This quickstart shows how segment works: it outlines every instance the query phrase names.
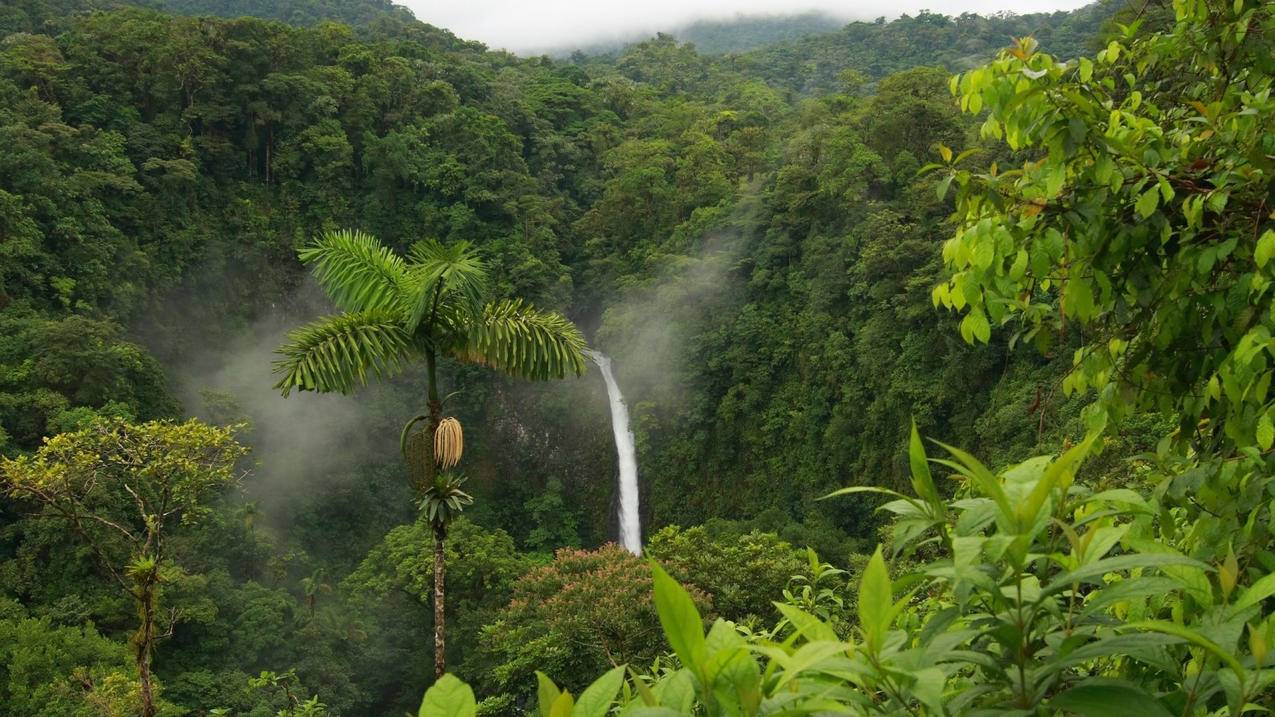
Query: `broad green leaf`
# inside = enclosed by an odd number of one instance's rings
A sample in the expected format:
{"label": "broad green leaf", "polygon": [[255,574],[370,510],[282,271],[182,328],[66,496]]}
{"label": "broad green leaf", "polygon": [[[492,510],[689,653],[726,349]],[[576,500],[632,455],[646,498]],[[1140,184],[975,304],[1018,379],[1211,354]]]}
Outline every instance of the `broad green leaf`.
{"label": "broad green leaf", "polygon": [[899,492],[883,488],[872,486],[852,486],[845,488],[839,489],[819,498],[819,500],[825,500],[830,498],[859,493],[872,493],[886,495],[910,502],[915,502],[909,497]]}
{"label": "broad green leaf", "polygon": [[1228,551],[1226,556],[1218,571],[1219,584],[1222,591],[1223,600],[1228,600],[1234,589],[1239,576],[1239,568],[1237,559],[1234,553],[1233,547],[1228,547]]}
{"label": "broad green leaf", "polygon": [[802,677],[804,672],[835,656],[844,656],[850,645],[836,641],[818,641],[806,643],[792,655],[788,659],[785,664],[783,674],[777,677],[776,688],[796,679]]}
{"label": "broad green leaf", "polygon": [[1094,300],[1093,287],[1089,281],[1078,276],[1073,276],[1066,284],[1064,291],[1064,299],[1068,311],[1077,318],[1081,320],[1088,320],[1094,313]]}
{"label": "broad green leaf", "polygon": [[1069,449],[1061,456],[1049,464],[1042,476],[1026,499],[1019,506],[1019,530],[1026,533],[1036,523],[1040,509],[1051,494],[1057,489],[1064,491],[1071,485],[1076,471],[1080,463],[1089,453],[1097,434],[1091,434],[1085,440]]}
{"label": "broad green leaf", "polygon": [[1144,621],[1129,624],[1125,626],[1127,629],[1159,632],[1184,638],[1190,642],[1204,648],[1215,655],[1237,675],[1245,675],[1245,670],[1236,657],[1206,637],[1195,631],[1180,625],[1163,621]]}
{"label": "broad green leaf", "polygon": [[1140,216],[1145,219],[1155,212],[1159,204],[1161,197],[1160,193],[1157,187],[1153,187],[1141,193],[1142,194],[1136,202],[1135,209]]}
{"label": "broad green leaf", "polygon": [[694,678],[689,670],[681,669],[661,679],[656,688],[656,695],[660,705],[676,710],[680,714],[691,714],[695,696],[695,685]]}
{"label": "broad green leaf", "polygon": [[1268,230],[1263,233],[1258,241],[1254,251],[1254,260],[1259,268],[1264,267],[1275,254],[1275,230]]}
{"label": "broad green leaf", "polygon": [[960,326],[961,333],[966,342],[972,344],[978,342],[987,343],[990,338],[990,326],[986,316],[980,309],[974,308],[962,319]]}
{"label": "broad green leaf", "polygon": [[838,637],[833,629],[817,617],[797,607],[785,603],[775,602],[776,607],[793,626],[797,634],[809,641],[836,641]]}
{"label": "broad green leaf", "polygon": [[954,175],[949,174],[938,182],[935,189],[936,195],[939,200],[943,200],[946,196],[954,177]]}
{"label": "broad green leaf", "polygon": [[574,701],[572,696],[568,691],[563,691],[554,701],[551,706],[549,713],[544,717],[572,717],[574,706]]}
{"label": "broad green leaf", "polygon": [[912,479],[912,485],[917,494],[934,508],[937,515],[945,514],[945,506],[938,493],[915,421],[912,420],[909,442],[909,463]]}
{"label": "broad green leaf", "polygon": [[710,658],[715,653],[745,647],[745,640],[735,628],[734,624],[718,618],[712,624],[705,638],[705,649]]}
{"label": "broad green leaf", "polygon": [[863,573],[858,596],[858,613],[860,625],[864,633],[868,649],[874,653],[879,652],[884,642],[885,635],[890,627],[890,615],[893,602],[891,583],[882,553],[882,549],[879,544]]}
{"label": "broad green leaf", "polygon": [[1273,424],[1269,413],[1265,413],[1260,417],[1256,431],[1256,438],[1258,446],[1264,451],[1269,450],[1275,442],[1275,424]]}
{"label": "broad green leaf", "polygon": [[654,586],[654,597],[659,618],[666,637],[683,665],[697,672],[702,670],[707,657],[702,619],[689,593],[656,563],[652,562]]}
{"label": "broad green leaf", "polygon": [[1114,655],[1128,655],[1132,653],[1184,642],[1184,638],[1157,633],[1131,633],[1119,635],[1110,636],[1082,646],[1051,663],[1048,669],[1052,671],[1098,658]]}
{"label": "broad green leaf", "polygon": [[1174,717],[1171,713],[1150,694],[1135,684],[1120,681],[1088,680],[1072,687],[1049,701],[1049,708],[1088,717],[1130,717],[1134,715],[1141,717]]}
{"label": "broad green leaf", "polygon": [[686,713],[681,712],[662,706],[641,706],[623,712],[624,717],[685,717]]}
{"label": "broad green leaf", "polygon": [[1168,566],[1181,565],[1209,569],[1206,564],[1183,556],[1170,553],[1155,553],[1151,554],[1137,553],[1102,559],[1058,576],[1042,589],[1042,593],[1047,596],[1077,583],[1089,582],[1110,572],[1118,572],[1140,568],[1160,568]]}
{"label": "broad green leaf", "polygon": [[624,681],[625,666],[617,666],[597,679],[581,693],[571,713],[572,717],[605,717]]}
{"label": "broad green leaf", "polygon": [[1154,595],[1166,595],[1180,588],[1179,583],[1171,578],[1144,575],[1135,580],[1120,581],[1109,585],[1098,591],[1086,602],[1081,614],[1086,615],[1105,609],[1116,603],[1143,598]]}
{"label": "broad green leaf", "polygon": [[559,696],[561,691],[550,678],[540,671],[536,671],[536,675],[538,684],[537,696],[538,705],[541,715],[549,715],[553,704]]}
{"label": "broad green leaf", "polygon": [[[630,668],[631,678],[631,682],[640,697],[642,704],[652,707],[658,705],[658,700],[651,688],[647,686],[643,676]],[[668,681],[669,677],[665,675],[656,686],[658,687]],[[629,709],[636,707],[636,702],[629,704]]]}
{"label": "broad green leaf", "polygon": [[1052,163],[1047,166],[1045,178],[1046,187],[1045,188],[1046,196],[1050,198],[1056,197],[1060,192],[1065,183],[1066,175],[1066,165],[1061,163]]}
{"label": "broad green leaf", "polygon": [[953,446],[939,442],[937,443],[959,461],[936,460],[936,462],[954,469],[959,473],[969,479],[977,492],[993,500],[1007,523],[1012,524],[1015,516],[1015,512],[999,479],[979,461],[970,454]]}
{"label": "broad green leaf", "polygon": [[1241,593],[1232,607],[1232,615],[1254,606],[1275,594],[1275,573],[1264,575]]}
{"label": "broad green leaf", "polygon": [[474,717],[478,708],[473,691],[468,685],[449,673],[444,675],[426,691],[419,712],[419,717]]}

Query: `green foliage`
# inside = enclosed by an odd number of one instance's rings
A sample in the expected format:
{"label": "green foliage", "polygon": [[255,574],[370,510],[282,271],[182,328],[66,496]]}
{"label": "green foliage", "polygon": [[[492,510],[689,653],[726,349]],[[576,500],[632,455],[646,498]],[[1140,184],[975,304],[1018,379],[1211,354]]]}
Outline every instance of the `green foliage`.
{"label": "green foliage", "polygon": [[444,675],[425,693],[419,712],[420,717],[474,717],[477,708],[473,690],[452,675]]}
{"label": "green foliage", "polygon": [[714,536],[703,526],[681,529],[671,526],[650,535],[643,552],[659,563],[682,583],[692,585],[711,598],[715,612],[724,618],[740,623],[762,621],[769,622],[775,614],[772,602],[792,577],[805,567],[801,553],[775,535],[756,531],[737,536]]}
{"label": "green foliage", "polygon": [[[303,488],[278,467],[290,454],[278,441],[315,429],[281,422],[243,395],[203,407],[218,424],[251,418],[262,463],[243,496],[218,491],[194,520],[171,531],[166,561],[117,550],[123,579],[159,582],[157,681],[167,702],[196,716],[221,706],[231,714],[401,714],[418,710],[431,657],[422,646],[433,623],[429,523],[413,512],[391,441],[431,382],[466,389],[455,411],[465,421],[471,515],[448,526],[448,656],[459,676],[477,685],[483,713],[510,713],[534,704],[534,669],[548,669],[554,702],[589,715],[643,692],[679,711],[693,699],[691,672],[661,650],[650,578],[630,556],[561,561],[556,578],[515,585],[552,548],[605,542],[614,487],[606,408],[594,381],[523,387],[499,374],[544,377],[552,356],[525,358],[509,347],[569,331],[556,312],[578,318],[614,356],[631,403],[653,543],[702,614],[713,604],[755,640],[786,641],[794,632],[845,638],[854,624],[861,545],[875,545],[881,523],[869,499],[846,504],[816,499],[848,481],[905,490],[909,414],[932,436],[978,447],[991,466],[1019,461],[1077,430],[1077,399],[1057,399],[1052,388],[1066,361],[1010,355],[996,332],[990,349],[966,347],[928,305],[955,183],[942,195],[915,178],[937,141],[956,150],[977,147],[960,169],[1010,153],[974,139],[949,99],[937,63],[970,68],[1010,35],[1034,31],[1046,48],[1084,43],[1103,13],[855,24],[827,39],[711,59],[666,36],[615,57],[566,62],[488,52],[378,2],[169,0],[164,9],[236,17],[248,10],[305,27],[255,19],[189,18],[119,7],[115,1],[17,0],[0,7],[0,452],[18,460],[46,437],[93,427],[104,418],[136,423],[183,414],[175,396],[196,395],[253,353],[226,358],[261,327],[313,317],[297,256],[301,247],[339,308],[394,312],[380,324],[365,316],[319,325],[308,339],[339,383],[354,387],[391,357],[422,358],[427,292],[400,291],[400,271],[428,266],[407,284],[442,286],[454,315],[479,316],[475,331],[442,332],[483,349],[440,353],[497,365],[441,361],[437,383],[412,368],[359,398],[368,451],[357,445],[332,446],[346,456],[302,476]],[[113,589],[75,532],[0,499],[0,591],[29,609],[20,660],[33,659],[46,624],[50,646],[91,622],[116,654],[98,661],[62,658],[31,672],[40,685],[76,691],[68,709],[82,712],[78,667],[103,671],[93,690],[113,705],[132,705],[135,666],[123,666],[138,610],[125,592]],[[1237,593],[1268,560],[1259,483],[1250,464],[1175,467],[1171,459],[1126,466],[1118,456],[1148,449],[1160,435],[1157,419],[1125,424],[1099,461],[1104,489],[1160,479],[1171,511],[1184,511],[1182,551],[1221,567],[1233,550]],[[904,545],[924,523],[915,514],[892,525],[892,541]],[[705,636],[706,651],[732,657],[734,638]],[[295,699],[249,675],[288,676]],[[651,669],[626,682],[613,663]],[[812,546],[836,567],[781,545]],[[707,525],[668,536],[661,525]],[[484,628],[508,617],[511,635]],[[1238,497],[1225,487],[1239,482],[1254,490]]]}
{"label": "green foliage", "polygon": [[[449,525],[445,554],[448,592],[446,605],[449,631],[448,660],[454,672],[471,681],[480,681],[493,667],[487,655],[478,650],[480,633],[509,604],[516,581],[534,566],[531,557],[518,551],[509,535],[500,530],[487,530],[462,517]],[[387,629],[409,617],[409,624],[420,624],[426,631],[432,619],[433,587],[433,558],[425,548],[432,539],[432,527],[424,520],[392,529],[342,584],[342,590],[354,604],[374,604],[388,611]],[[406,701],[419,698],[420,673],[428,669],[427,662],[415,671],[403,670],[409,683],[397,686]],[[421,653],[419,641],[406,634],[405,654],[395,657],[418,665],[429,656]],[[388,671],[403,667],[390,663]]]}
{"label": "green foliage", "polygon": [[525,507],[534,526],[528,534],[526,543],[527,549],[550,554],[556,547],[579,547],[580,541],[576,518],[563,493],[562,481],[551,479],[539,493],[528,500]]}
{"label": "green foliage", "polygon": [[298,25],[310,25],[326,21],[334,21],[354,25],[361,25],[390,20],[404,21],[413,19],[410,10],[388,0],[286,0],[265,6],[251,0],[136,0],[135,4],[146,6],[169,12],[194,15],[211,15],[229,18],[248,16],[262,17]]}
{"label": "green foliage", "polygon": [[[808,548],[806,552],[807,564],[802,572],[791,577],[788,586],[782,591],[783,601],[775,605],[786,617],[775,627],[774,634],[780,634],[787,628],[798,629],[802,619],[793,620],[789,615],[792,611],[787,608],[795,607],[826,622],[839,634],[844,634],[850,613],[848,607],[856,603],[857,593],[853,590],[849,572],[820,561],[815,551]],[[855,556],[862,559],[854,562],[863,563],[867,556]],[[862,565],[855,565],[856,569],[861,571]]]}
{"label": "green foliage", "polygon": [[230,429],[211,427],[194,420],[181,424],[154,422],[136,425],[118,420],[100,422],[78,432],[61,434],[49,440],[33,455],[0,460],[0,483],[9,497],[34,506],[40,518],[69,531],[105,577],[133,603],[137,613],[137,626],[130,641],[138,671],[140,715],[154,717],[162,710],[152,672],[153,653],[160,636],[171,633],[180,613],[160,614],[159,607],[164,583],[179,581],[182,575],[171,554],[172,532],[197,523],[211,512],[210,503],[237,480],[236,463],[247,452],[234,439]]}
{"label": "green foliage", "polygon": [[[651,638],[659,632],[659,618],[652,600],[652,583],[649,571],[644,562],[616,545],[608,545],[595,551],[560,549],[551,564],[531,570],[514,584],[511,601],[482,631],[482,649],[491,656],[496,665],[483,678],[484,692],[494,696],[504,693],[521,698],[527,696],[536,671],[557,675],[565,687],[575,690],[584,687],[587,676],[617,664],[649,664],[662,654],[657,644]],[[692,599],[706,608],[710,600],[697,590]]]}
{"label": "green foliage", "polygon": [[86,715],[137,715],[139,705],[136,672],[125,646],[99,634],[91,624],[75,627],[54,625],[50,619],[29,617],[15,602],[0,603],[0,660],[4,665],[4,679],[0,686],[0,715],[7,717],[23,717],[36,714],[63,717]]}
{"label": "green foliage", "polygon": [[673,32],[675,36],[694,45],[698,51],[708,55],[745,52],[776,43],[797,40],[807,35],[835,31],[841,23],[835,18],[818,12],[807,12],[798,14],[767,16],[742,16],[729,20],[699,20]]}
{"label": "green foliage", "polygon": [[0,425],[18,448],[35,449],[43,436],[81,429],[99,416],[144,420],[171,417],[177,412],[160,366],[141,346],[122,339],[118,325],[74,315],[60,320],[45,320],[25,312],[14,312],[0,318],[5,338],[0,343]]}
{"label": "green foliage", "polygon": [[[1021,320],[1021,336],[1050,346],[1058,337],[1079,344],[1069,389],[1099,388],[1086,438],[1056,455],[1031,458],[995,472],[964,450],[941,444],[947,458],[930,460],[914,424],[907,444],[913,496],[877,486],[852,486],[835,494],[884,493],[893,499],[881,508],[894,516],[889,550],[879,546],[858,581],[856,635],[844,642],[831,624],[789,604],[781,608],[792,634],[780,643],[766,635],[743,637],[723,621],[706,634],[689,598],[659,567],[655,569],[656,604],[664,631],[685,672],[636,678],[618,713],[668,707],[667,714],[847,713],[852,714],[1241,714],[1271,701],[1275,674],[1267,669],[1274,589],[1269,554],[1272,480],[1267,461],[1264,298],[1267,139],[1264,108],[1270,85],[1269,6],[1240,1],[1225,7],[1177,2],[1177,23],[1165,32],[1114,40],[1096,58],[1067,65],[1036,53],[1032,39],[951,83],[968,111],[990,110],[983,130],[1027,155],[1022,169],[976,174],[963,167],[970,154],[939,146],[946,174],[938,193],[957,183],[958,234],[943,246],[952,275],[933,292],[935,301],[967,313],[960,329],[967,342],[989,342],[992,325]],[[1150,409],[1179,419],[1180,429],[1126,470],[1084,478],[1081,464],[1092,452],[1121,444],[1102,435],[1127,415]],[[940,492],[931,463],[949,472],[957,486],[952,499]],[[692,701],[672,685],[687,678],[695,686]],[[887,552],[899,560],[906,574],[892,578]],[[1068,317],[1084,331],[1067,337]]]}
{"label": "green foliage", "polygon": [[840,88],[842,72],[853,68],[874,80],[912,67],[940,65],[953,72],[979,65],[1003,46],[1007,38],[1034,35],[1045,50],[1068,60],[1086,53],[1106,21],[1122,6],[1119,2],[1096,2],[1073,13],[1003,14],[984,16],[968,13],[952,17],[924,10],[915,16],[904,15],[887,23],[883,17],[873,22],[854,22],[835,32],[807,36],[744,54],[750,70],[773,82],[801,92],[831,92]]}
{"label": "green foliage", "polygon": [[[287,706],[275,713],[275,717],[327,717],[329,713],[326,706],[315,697],[303,700],[293,692],[297,678],[294,669],[282,674],[266,671],[248,681],[249,687],[257,690],[279,692],[283,697]],[[222,710],[220,714],[229,714],[229,710]]]}
{"label": "green foliage", "polygon": [[562,378],[568,373],[582,374],[584,339],[576,327],[559,314],[540,312],[513,299],[482,306],[486,271],[468,244],[462,242],[446,247],[434,241],[415,244],[406,263],[366,233],[330,231],[300,253],[302,260],[313,265],[315,277],[342,312],[292,332],[275,369],[282,376],[276,386],[287,395],[292,389],[347,392],[365,383],[368,372],[382,378],[396,373],[406,360],[423,354],[429,361],[438,354],[490,366],[517,377],[537,379]]}
{"label": "green foliage", "polygon": [[968,340],[987,341],[991,325],[1012,327],[1016,339],[1031,341],[1047,351],[1072,334],[1081,336],[1063,389],[1069,392],[1094,391],[1100,399],[1093,421],[1155,410],[1179,419],[1179,440],[1217,449],[1224,436],[1235,448],[1264,451],[1272,445],[1268,342],[1273,324],[1265,306],[1270,282],[1267,264],[1275,233],[1267,198],[1272,169],[1271,30],[1275,23],[1269,4],[1240,2],[1217,8],[1201,3],[1180,3],[1177,23],[1166,33],[1116,38],[1094,58],[1066,64],[1038,51],[1030,38],[989,65],[952,80],[963,107],[973,113],[987,110],[982,135],[1000,138],[1027,158],[1006,171],[948,170],[958,185],[957,232],[943,247],[953,276],[934,290],[934,301],[964,313],[962,329]]}
{"label": "green foliage", "polygon": [[[163,530],[195,523],[210,512],[209,503],[237,479],[236,462],[247,452],[234,439],[230,429],[211,427],[193,420],[180,424],[157,422],[134,424],[116,420],[100,422],[77,432],[61,434],[50,439],[35,454],[0,461],[0,472],[8,496],[38,506],[42,519],[65,522],[90,547],[109,575],[118,578],[125,569],[151,571],[167,556],[163,552]],[[152,561],[149,568],[140,564],[145,560]]]}
{"label": "green foliage", "polygon": [[[864,568],[858,591],[858,638],[842,641],[829,623],[791,605],[782,606],[791,634],[785,640],[741,636],[733,625],[719,619],[707,633],[692,596],[657,565],[654,569],[655,605],[666,637],[683,669],[649,677],[638,676],[621,700],[620,715],[664,706],[670,714],[765,714],[781,705],[787,714],[815,714],[831,710],[851,714],[1020,714],[1051,710],[1098,715],[1135,707],[1140,714],[1238,714],[1271,698],[1275,677],[1264,667],[1275,618],[1262,605],[1275,591],[1275,581],[1260,571],[1240,572],[1235,554],[1215,567],[1178,551],[1192,542],[1158,500],[1127,489],[1094,490],[1076,474],[1095,444],[1092,437],[1058,456],[1033,458],[994,474],[966,452],[948,448],[951,458],[931,461],[952,471],[960,487],[951,501],[902,496],[884,509],[924,524],[891,550],[919,561],[909,575],[893,580],[880,546]],[[930,464],[918,441],[909,451],[917,467]],[[688,680],[693,692],[683,693],[680,682]],[[924,485],[928,467],[914,477]]]}
{"label": "green foliage", "polygon": [[437,530],[445,530],[461,513],[467,505],[472,504],[473,498],[461,488],[466,479],[462,476],[449,472],[441,472],[434,477],[434,482],[423,491],[419,507],[424,518]]}

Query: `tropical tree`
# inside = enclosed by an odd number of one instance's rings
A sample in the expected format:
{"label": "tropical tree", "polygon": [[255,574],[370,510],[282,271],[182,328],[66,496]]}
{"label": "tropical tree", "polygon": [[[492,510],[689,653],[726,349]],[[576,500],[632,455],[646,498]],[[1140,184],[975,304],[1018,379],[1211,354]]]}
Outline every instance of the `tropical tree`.
{"label": "tropical tree", "polygon": [[317,599],[320,594],[326,594],[332,592],[332,586],[327,580],[326,570],[320,567],[307,577],[301,579],[301,585],[305,600],[307,612],[310,618],[314,618],[317,605]]}
{"label": "tropical tree", "polygon": [[180,613],[161,611],[162,586],[182,576],[181,567],[173,562],[172,533],[212,514],[211,502],[240,478],[236,463],[247,451],[235,441],[232,429],[209,426],[193,419],[181,424],[150,422],[136,425],[118,419],[100,421],[80,431],[50,437],[35,454],[0,461],[0,487],[10,498],[36,506],[35,519],[63,524],[135,607],[138,623],[130,642],[138,674],[141,717],[155,717],[159,703],[153,670],[155,648],[161,639],[172,634]]}
{"label": "tropical tree", "polygon": [[[435,671],[439,677],[445,672],[444,547],[448,524],[473,499],[461,489],[464,478],[448,470],[459,461],[463,447],[459,422],[444,417],[436,367],[443,357],[490,367],[516,378],[543,380],[583,374],[585,341],[577,327],[559,313],[540,311],[515,298],[486,302],[486,269],[475,249],[465,241],[445,245],[432,239],[416,243],[404,258],[361,231],[328,231],[299,253],[340,312],[317,320],[290,333],[274,369],[282,376],[276,386],[286,397],[293,390],[348,393],[366,384],[369,375],[386,379],[414,361],[424,361],[427,382],[426,413],[409,420],[403,430],[402,447],[421,505],[433,528],[435,595]],[[413,430],[420,421],[426,425],[423,432]]]}

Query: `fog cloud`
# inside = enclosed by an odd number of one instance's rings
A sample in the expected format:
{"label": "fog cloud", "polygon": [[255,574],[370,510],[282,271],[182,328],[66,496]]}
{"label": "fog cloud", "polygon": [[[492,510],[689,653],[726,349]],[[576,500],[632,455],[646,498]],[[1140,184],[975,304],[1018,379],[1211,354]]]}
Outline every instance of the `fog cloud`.
{"label": "fog cloud", "polygon": [[847,20],[870,20],[881,16],[892,18],[926,9],[947,14],[974,12],[983,14],[1006,11],[1022,14],[1036,12],[1074,9],[1089,4],[1089,0],[797,0],[631,0],[398,0],[425,22],[451,30],[462,38],[481,41],[492,47],[527,53],[614,40],[627,40],[677,28],[700,19],[727,19],[740,15],[788,14],[816,10]]}
{"label": "fog cloud", "polygon": [[355,479],[366,462],[397,462],[396,432],[377,408],[376,392],[365,390],[354,396],[297,392],[285,399],[273,385],[278,377],[272,374],[272,362],[278,357],[274,350],[285,341],[287,331],[332,309],[314,284],[308,283],[251,324],[219,345],[207,347],[198,362],[188,362],[175,370],[175,382],[187,408],[197,417],[214,422],[247,421],[249,430],[239,437],[251,447],[256,468],[246,487],[251,499],[261,501],[268,515],[284,503],[313,492],[334,481]]}

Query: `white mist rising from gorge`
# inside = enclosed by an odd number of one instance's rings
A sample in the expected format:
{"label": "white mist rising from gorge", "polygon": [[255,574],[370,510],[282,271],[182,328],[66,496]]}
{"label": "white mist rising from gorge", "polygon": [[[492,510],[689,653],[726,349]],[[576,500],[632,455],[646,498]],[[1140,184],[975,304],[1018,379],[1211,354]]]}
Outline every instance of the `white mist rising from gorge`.
{"label": "white mist rising from gorge", "polygon": [[450,30],[464,39],[481,41],[491,47],[526,54],[578,47],[605,42],[635,40],[662,31],[673,31],[699,20],[726,20],[741,15],[784,15],[818,11],[846,21],[896,17],[926,10],[944,14],[1013,12],[1019,14],[1076,9],[1088,4],[1090,0],[906,0],[891,2],[884,0],[670,0],[649,0],[637,4],[628,0],[469,0],[465,2],[443,2],[439,0],[398,0],[413,11],[419,20]]}
{"label": "white mist rising from gorge", "polygon": [[249,499],[260,502],[268,521],[284,529],[276,520],[290,511],[282,509],[284,503],[313,498],[335,483],[366,473],[368,463],[397,463],[397,430],[375,409],[374,386],[350,396],[296,391],[286,398],[276,389],[272,363],[279,357],[275,352],[290,330],[333,310],[316,286],[309,282],[296,293],[279,302],[277,309],[268,312],[218,345],[207,346],[196,361],[170,368],[173,383],[189,413],[214,422],[246,420],[250,427],[240,438],[252,448],[253,474],[244,486]]}

